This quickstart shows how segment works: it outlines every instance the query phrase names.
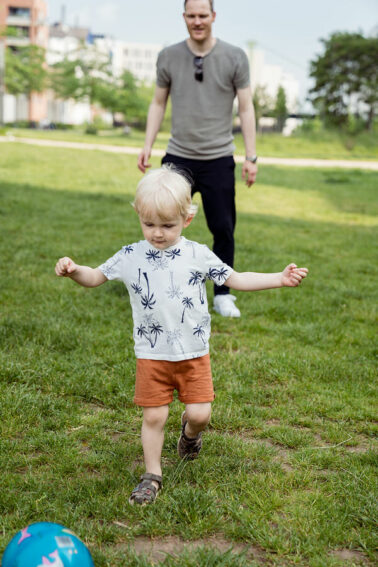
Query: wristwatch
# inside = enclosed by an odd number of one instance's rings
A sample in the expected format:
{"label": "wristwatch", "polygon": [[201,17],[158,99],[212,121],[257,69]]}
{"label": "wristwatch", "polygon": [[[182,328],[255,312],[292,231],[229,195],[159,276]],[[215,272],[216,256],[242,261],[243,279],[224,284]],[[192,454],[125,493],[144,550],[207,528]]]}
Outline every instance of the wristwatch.
{"label": "wristwatch", "polygon": [[246,156],[245,160],[248,161],[253,162],[251,163],[256,163],[258,158],[257,154],[252,156]]}

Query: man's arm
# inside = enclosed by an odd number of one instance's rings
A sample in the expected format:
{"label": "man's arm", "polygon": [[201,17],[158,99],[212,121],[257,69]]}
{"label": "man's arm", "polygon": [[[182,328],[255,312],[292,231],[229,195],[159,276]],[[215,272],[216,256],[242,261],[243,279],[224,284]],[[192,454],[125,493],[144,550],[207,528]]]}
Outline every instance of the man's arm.
{"label": "man's arm", "polygon": [[[255,114],[253,105],[251,88],[249,86],[245,88],[237,90],[237,94],[239,109],[239,114],[244,142],[246,157],[251,157],[256,155],[256,131]],[[249,187],[255,182],[258,169],[256,163],[252,163],[251,161],[245,160],[242,169],[242,178],[246,180],[247,187]]]}
{"label": "man's arm", "polygon": [[293,263],[287,266],[282,272],[276,273],[262,273],[248,272],[240,273],[233,271],[230,277],[226,280],[225,285],[233,289],[241,291],[255,291],[285,287],[296,287],[301,283],[302,279],[306,277],[308,272],[308,268],[299,268]]}
{"label": "man's arm", "polygon": [[64,257],[59,259],[56,265],[55,270],[57,276],[68,277],[84,287],[96,287],[106,282],[107,280],[106,276],[97,268],[91,268],[87,266],[83,266],[77,265],[70,257]]}
{"label": "man's arm", "polygon": [[164,88],[156,86],[154,97],[150,106],[147,119],[145,142],[144,147],[138,158],[138,167],[144,174],[147,167],[150,167],[149,159],[151,155],[152,147],[160,128],[165,113],[169,92],[169,87]]}

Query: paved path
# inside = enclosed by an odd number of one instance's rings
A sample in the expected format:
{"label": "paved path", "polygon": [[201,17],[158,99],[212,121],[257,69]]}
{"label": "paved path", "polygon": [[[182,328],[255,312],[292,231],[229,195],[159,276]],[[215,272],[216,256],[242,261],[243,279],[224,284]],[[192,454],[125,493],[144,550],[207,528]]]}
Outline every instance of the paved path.
{"label": "paved path", "polygon": [[[378,161],[344,160],[336,160],[297,158],[287,158],[259,157],[259,164],[301,167],[341,168],[354,169],[362,169],[378,171]],[[0,136],[0,142],[10,142],[27,144],[41,146],[69,148],[84,150],[95,150],[125,154],[138,155],[140,151],[139,147],[118,146],[102,144],[74,142],[58,141],[28,138],[22,138],[11,136]],[[160,157],[166,154],[164,150],[154,149],[151,155]],[[236,155],[234,160],[238,163],[244,162],[244,156]]]}

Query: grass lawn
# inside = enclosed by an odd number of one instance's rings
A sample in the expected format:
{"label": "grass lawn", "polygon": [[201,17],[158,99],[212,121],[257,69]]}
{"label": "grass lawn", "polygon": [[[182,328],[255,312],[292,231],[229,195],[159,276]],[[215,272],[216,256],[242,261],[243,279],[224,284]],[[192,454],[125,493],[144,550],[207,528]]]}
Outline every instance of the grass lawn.
{"label": "grass lawn", "polygon": [[[216,399],[201,458],[191,463],[181,462],[175,452],[182,406],[177,400],[171,406],[163,454],[164,489],[154,507],[129,507],[127,500],[143,469],[140,439],[141,413],[132,403],[135,363],[133,352],[131,311],[123,284],[110,283],[95,289],[85,289],[53,274],[57,257],[70,254],[78,262],[96,266],[125,244],[141,239],[137,218],[130,204],[139,175],[133,156],[0,144],[0,232],[1,236],[0,313],[0,555],[15,532],[34,521],[57,521],[73,529],[88,545],[97,567],[162,565],[170,567],[221,566],[331,567],[374,566],[376,559],[376,486],[377,442],[375,338],[377,202],[375,198],[378,176],[374,172],[260,167],[258,184],[251,190],[238,183],[238,209],[236,270],[278,271],[291,261],[310,267],[310,275],[300,288],[237,294],[242,319],[229,321],[213,314],[211,347]],[[187,237],[211,244],[202,211],[185,233]]]}
{"label": "grass lawn", "polygon": [[[257,143],[258,155],[266,157],[282,157],[332,159],[351,159],[378,160],[378,143],[377,134],[362,133],[354,139],[350,137],[331,131],[323,131],[309,134],[295,134],[289,137],[284,137],[279,134],[258,134]],[[100,131],[98,135],[91,135],[85,134],[83,129],[78,129],[65,131],[59,130],[45,131],[29,129],[8,129],[8,132],[17,137],[39,138],[57,140],[139,147],[142,148],[144,143],[144,132],[133,129],[130,135],[125,136],[120,129]],[[169,132],[160,132],[154,145],[154,149],[165,149],[170,136]],[[244,155],[244,146],[241,134],[235,134],[236,153]]]}

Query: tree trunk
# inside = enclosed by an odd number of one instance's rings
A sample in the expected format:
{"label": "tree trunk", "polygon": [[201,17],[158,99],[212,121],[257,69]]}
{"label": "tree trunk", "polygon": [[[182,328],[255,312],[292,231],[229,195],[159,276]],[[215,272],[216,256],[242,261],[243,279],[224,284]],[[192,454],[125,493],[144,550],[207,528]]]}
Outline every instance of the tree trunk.
{"label": "tree trunk", "polygon": [[374,106],[375,105],[371,104],[369,109],[368,116],[367,125],[367,129],[370,131],[372,131],[373,127],[374,117]]}

